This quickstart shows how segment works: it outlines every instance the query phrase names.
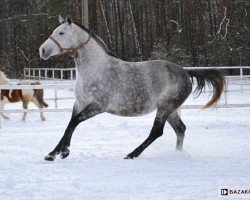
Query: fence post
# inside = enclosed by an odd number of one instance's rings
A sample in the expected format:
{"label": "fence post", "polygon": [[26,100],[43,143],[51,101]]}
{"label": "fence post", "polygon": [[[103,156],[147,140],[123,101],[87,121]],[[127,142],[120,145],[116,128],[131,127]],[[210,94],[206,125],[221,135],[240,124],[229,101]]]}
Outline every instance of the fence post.
{"label": "fence post", "polygon": [[224,92],[225,100],[225,105],[229,104],[228,103],[227,95],[228,89],[228,85],[226,84]]}
{"label": "fence post", "polygon": [[58,88],[57,82],[56,81],[55,94],[55,106],[56,110],[58,108],[57,99],[58,101],[58,96],[57,92]]}
{"label": "fence post", "polygon": [[243,93],[243,67],[241,67],[240,69],[240,73],[241,87],[241,93]]}
{"label": "fence post", "polygon": [[[1,130],[1,125],[2,119],[1,112],[0,114],[0,128]],[[0,91],[0,98],[2,96],[1,92],[1,88]],[[1,111],[2,109],[3,108],[0,109]]]}
{"label": "fence post", "polygon": [[71,78],[69,79],[73,80],[73,70],[71,68],[70,72],[70,76]]}
{"label": "fence post", "polygon": [[29,79],[31,79],[31,72],[29,67],[28,72]]}
{"label": "fence post", "polygon": [[39,73],[38,77],[39,75],[38,80],[40,80],[41,76],[41,70],[39,68],[38,73]]}
{"label": "fence post", "polygon": [[52,69],[52,78],[54,81],[55,77],[55,71],[56,70]]}
{"label": "fence post", "polygon": [[47,80],[47,69],[45,69],[45,80]]}
{"label": "fence post", "polygon": [[63,70],[61,68],[60,72],[61,70],[61,80],[63,80]]}

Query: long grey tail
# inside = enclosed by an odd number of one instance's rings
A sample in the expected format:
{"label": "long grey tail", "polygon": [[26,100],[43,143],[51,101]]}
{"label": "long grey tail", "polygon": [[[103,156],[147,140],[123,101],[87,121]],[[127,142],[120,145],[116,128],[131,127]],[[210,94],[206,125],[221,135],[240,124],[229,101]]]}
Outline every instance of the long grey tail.
{"label": "long grey tail", "polygon": [[202,108],[203,109],[205,109],[217,104],[222,94],[222,93],[225,89],[225,78],[221,72],[215,69],[199,70],[190,70],[186,69],[187,72],[191,78],[193,84],[193,79],[196,78],[197,82],[197,86],[195,90],[196,93],[197,91],[197,98],[205,88],[205,85],[212,86],[213,91],[213,95],[210,101],[205,104]]}

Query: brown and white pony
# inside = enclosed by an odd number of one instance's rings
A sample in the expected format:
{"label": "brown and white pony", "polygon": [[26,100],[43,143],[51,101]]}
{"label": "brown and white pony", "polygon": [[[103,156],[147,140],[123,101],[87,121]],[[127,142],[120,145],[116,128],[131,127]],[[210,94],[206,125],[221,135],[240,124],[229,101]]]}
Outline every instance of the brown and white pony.
{"label": "brown and white pony", "polygon": [[[30,102],[32,102],[39,108],[49,107],[48,106],[48,104],[44,102],[43,98],[44,94],[44,93],[43,89],[28,89],[30,90],[24,89],[20,89],[8,90],[3,89],[1,92],[0,109],[3,109],[5,104],[8,103],[13,103],[22,101],[23,107],[23,109],[27,109]],[[5,72],[0,71],[0,85],[9,84],[11,84],[4,73]],[[18,85],[41,85],[41,83],[40,82],[22,81],[17,84]],[[22,122],[26,120],[27,111],[23,113]],[[44,118],[43,112],[40,112],[40,117],[42,121],[45,121],[45,116]],[[2,113],[0,113],[4,119],[9,119],[7,116]]]}

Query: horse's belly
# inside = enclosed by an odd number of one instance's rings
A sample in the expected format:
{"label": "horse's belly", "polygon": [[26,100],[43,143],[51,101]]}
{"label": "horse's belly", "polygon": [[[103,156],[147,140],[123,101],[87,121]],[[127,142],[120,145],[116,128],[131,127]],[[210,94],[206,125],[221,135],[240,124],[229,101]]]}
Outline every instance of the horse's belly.
{"label": "horse's belly", "polygon": [[130,104],[122,104],[116,105],[112,104],[107,107],[106,112],[116,115],[121,116],[125,116],[129,117],[140,116],[145,115],[151,112],[156,109],[156,105],[152,105],[142,104],[132,103]]}
{"label": "horse's belly", "polygon": [[124,109],[125,110],[120,109],[122,110],[107,109],[109,110],[105,111],[111,114],[118,115],[116,116],[131,117],[142,116],[147,114],[155,110],[156,108],[154,109],[146,109],[142,111],[138,112],[134,112],[134,110]]}

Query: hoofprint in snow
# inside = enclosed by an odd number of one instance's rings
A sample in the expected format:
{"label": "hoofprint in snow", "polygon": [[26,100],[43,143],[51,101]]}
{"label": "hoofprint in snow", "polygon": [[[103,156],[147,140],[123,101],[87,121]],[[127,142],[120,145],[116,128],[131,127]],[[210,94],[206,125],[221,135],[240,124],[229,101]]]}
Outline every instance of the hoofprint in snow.
{"label": "hoofprint in snow", "polygon": [[[149,133],[155,116],[155,112],[142,117],[130,118],[119,117],[108,114],[101,114],[79,125],[73,136],[71,148],[71,156],[64,160],[58,159],[51,163],[43,160],[44,155],[59,142],[72,113],[45,113],[47,121],[42,123],[39,118],[39,113],[29,113],[26,122],[19,121],[22,114],[9,114],[11,120],[2,122],[2,128],[0,132],[0,199],[6,200],[63,199],[82,199],[86,200],[105,199],[138,200],[145,199],[169,199],[173,200],[184,199],[221,199],[220,188],[239,189],[250,189],[250,175],[249,171],[250,161],[249,155],[250,149],[249,143],[250,139],[250,108],[220,108],[209,110],[182,110],[182,118],[187,127],[183,153],[174,151],[176,139],[175,133],[170,126],[166,125],[163,136],[150,146],[139,158],[132,160],[123,160],[124,156],[144,140]],[[229,93],[230,103],[249,103],[250,92],[239,93]],[[195,100],[190,96],[186,103],[207,103],[208,96],[204,95]],[[73,101],[59,101],[59,107],[66,108],[73,106]],[[60,90],[58,96],[71,96],[73,92],[66,90]],[[45,99],[53,96],[54,90],[45,90]],[[5,109],[16,108],[21,108],[21,104],[8,104]],[[242,196],[232,195],[229,199],[240,199]],[[52,109],[54,103],[49,102]]]}

